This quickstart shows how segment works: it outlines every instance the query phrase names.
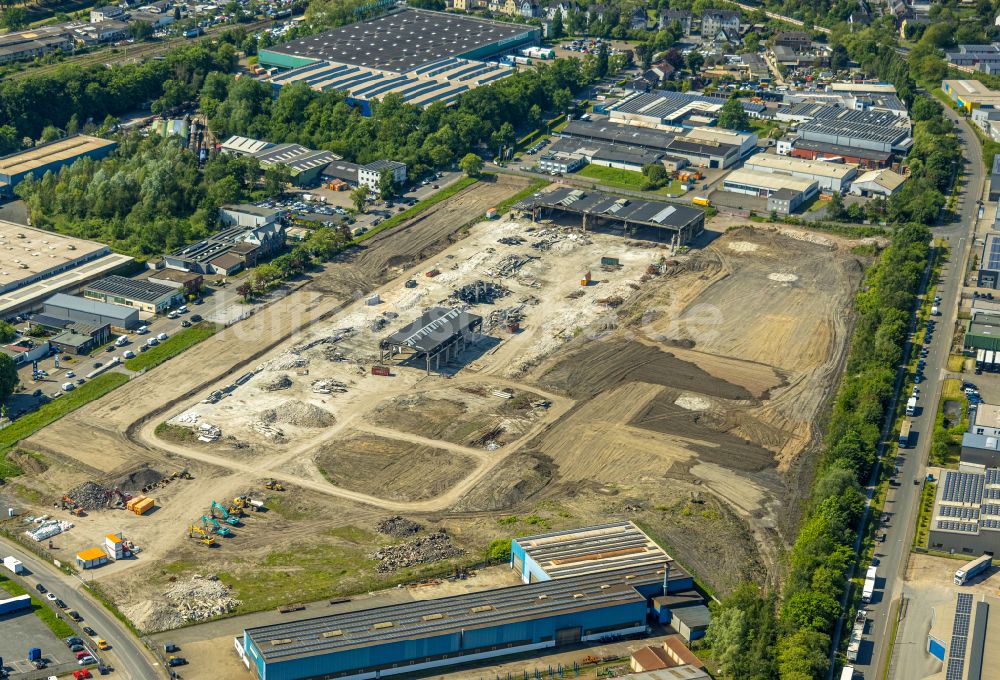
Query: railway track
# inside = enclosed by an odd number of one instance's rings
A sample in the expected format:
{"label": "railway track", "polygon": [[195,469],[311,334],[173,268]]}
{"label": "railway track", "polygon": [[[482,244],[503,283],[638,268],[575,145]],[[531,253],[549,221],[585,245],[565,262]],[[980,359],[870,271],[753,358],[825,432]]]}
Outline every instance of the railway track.
{"label": "railway track", "polygon": [[269,27],[275,22],[270,19],[244,24],[226,24],[212,27],[203,34],[195,38],[174,37],[163,41],[138,43],[122,47],[110,46],[86,53],[70,57],[56,63],[36,66],[7,74],[3,78],[15,79],[50,73],[65,65],[88,66],[113,63],[117,64],[136,63],[163,54],[180,45],[211,39],[224,30],[235,27],[240,27],[250,32]]}

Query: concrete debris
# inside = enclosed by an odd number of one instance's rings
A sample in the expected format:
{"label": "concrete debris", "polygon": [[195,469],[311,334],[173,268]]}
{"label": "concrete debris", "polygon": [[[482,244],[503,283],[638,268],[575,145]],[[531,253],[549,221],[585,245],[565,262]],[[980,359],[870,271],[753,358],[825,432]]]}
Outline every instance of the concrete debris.
{"label": "concrete debris", "polygon": [[512,254],[504,257],[494,265],[487,269],[485,273],[490,276],[497,277],[508,277],[513,275],[534,258],[524,255]]}
{"label": "concrete debris", "polygon": [[143,601],[134,605],[123,607],[124,613],[139,629],[150,633],[179,627],[188,623],[203,621],[230,613],[240,605],[240,601],[232,597],[230,589],[213,576],[207,577],[196,575],[189,579],[171,584],[164,592],[162,599]]}
{"label": "concrete debris", "polygon": [[270,424],[259,420],[251,422],[250,427],[256,432],[274,441],[284,440],[284,434],[281,429]]}
{"label": "concrete debris", "polygon": [[398,537],[404,537],[416,534],[423,528],[420,524],[397,515],[378,522],[376,526],[376,532],[383,534]]}
{"label": "concrete debris", "polygon": [[332,379],[320,379],[312,381],[311,385],[312,393],[323,394],[330,394],[336,392],[342,393],[347,392],[347,386],[345,383]]}
{"label": "concrete debris", "polygon": [[285,374],[281,374],[270,380],[261,383],[260,389],[267,392],[282,390],[292,387],[293,382],[289,376]]}
{"label": "concrete debris", "polygon": [[106,507],[108,496],[110,490],[92,481],[88,481],[69,490],[66,495],[71,498],[82,508],[88,511]]}
{"label": "concrete debris", "polygon": [[292,348],[291,352],[296,354],[301,353],[320,345],[325,344],[335,344],[354,333],[354,329],[349,327],[336,330],[331,335],[320,338],[299,346]]}
{"label": "concrete debris", "polygon": [[270,425],[279,423],[303,427],[329,427],[337,422],[332,413],[315,405],[296,400],[290,400],[285,402],[278,407],[264,410],[257,416],[260,422]]}
{"label": "concrete debris", "polygon": [[262,370],[269,371],[282,371],[305,367],[309,360],[292,352],[286,352],[264,363],[261,367]]}
{"label": "concrete debris", "polygon": [[492,304],[498,299],[507,296],[511,292],[501,284],[478,280],[461,287],[452,292],[451,297],[459,301],[470,304]]}
{"label": "concrete debris", "polygon": [[524,239],[517,237],[501,237],[497,242],[501,244],[515,246],[524,243]]}
{"label": "concrete debris", "polygon": [[369,559],[378,560],[376,571],[380,573],[389,573],[420,564],[448,559],[460,556],[464,554],[463,550],[453,545],[449,536],[444,530],[440,530],[425,537],[420,537],[403,544],[381,548],[370,554]]}
{"label": "concrete debris", "polygon": [[177,416],[174,420],[176,423],[190,425],[198,424],[197,423],[201,415],[193,411],[186,411]]}

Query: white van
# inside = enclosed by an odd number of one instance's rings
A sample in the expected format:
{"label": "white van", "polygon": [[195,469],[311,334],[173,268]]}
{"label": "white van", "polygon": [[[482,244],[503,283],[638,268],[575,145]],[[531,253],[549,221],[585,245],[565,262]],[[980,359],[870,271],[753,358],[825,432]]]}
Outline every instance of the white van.
{"label": "white van", "polygon": [[157,339],[161,341],[164,341],[168,339],[168,335],[165,333],[162,333],[158,334]]}
{"label": "white van", "polygon": [[136,332],[139,335],[143,335],[149,333],[149,330],[147,326],[143,325],[144,326],[139,327]]}
{"label": "white van", "polygon": [[71,391],[76,388],[73,382],[67,382],[62,384],[62,390],[66,392]]}
{"label": "white van", "polygon": [[119,336],[115,342],[115,346],[121,347],[127,344],[129,340],[127,335]]}

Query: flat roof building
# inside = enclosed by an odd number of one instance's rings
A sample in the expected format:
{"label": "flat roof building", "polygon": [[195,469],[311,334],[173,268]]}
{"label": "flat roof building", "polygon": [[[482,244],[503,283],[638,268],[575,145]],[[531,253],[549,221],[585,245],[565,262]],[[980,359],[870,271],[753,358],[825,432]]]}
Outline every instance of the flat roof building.
{"label": "flat roof building", "polygon": [[46,316],[60,318],[96,326],[110,325],[113,330],[131,330],[139,325],[138,310],[107,303],[59,293],[44,301],[43,312]]}
{"label": "flat roof building", "polygon": [[970,464],[961,464],[959,470],[944,470],[939,481],[931,517],[928,541],[928,547],[935,550],[979,556],[984,553],[996,554],[1000,549],[1000,469]]}
{"label": "flat roof building", "polygon": [[184,292],[179,288],[145,280],[128,278],[116,275],[104,278],[89,284],[83,291],[83,297],[93,300],[137,309],[144,312],[158,314],[184,302]]}
{"label": "flat roof building", "polygon": [[740,145],[710,140],[702,140],[685,136],[678,136],[671,140],[666,149],[669,155],[686,159],[694,166],[723,169],[733,166],[741,159],[741,149]]}
{"label": "flat roof building", "polygon": [[436,599],[406,603],[255,628],[246,629],[236,645],[244,660],[260,679],[291,680],[328,676],[350,680],[415,672],[542,649],[646,631],[646,598],[635,586],[661,587],[662,570],[633,569],[616,572],[604,572]]}
{"label": "flat roof building", "polygon": [[995,675],[994,670],[1000,667],[1000,599],[991,595],[961,592],[956,594],[954,604],[935,607],[931,625],[928,635],[927,651],[943,663],[943,680],[988,680]]}
{"label": "flat roof building", "polygon": [[759,172],[790,175],[796,177],[816,181],[822,190],[842,193],[857,175],[857,168],[852,165],[831,162],[813,161],[791,157],[760,153],[749,158],[744,164],[744,168]]}
{"label": "flat roof building", "polygon": [[572,120],[559,132],[561,136],[602,142],[622,146],[643,148],[656,151],[665,152],[670,142],[677,134],[657,129],[652,129],[608,121],[594,121]]}
{"label": "flat roof building", "polygon": [[943,80],[941,88],[956,105],[968,111],[985,106],[1000,107],[1000,91],[993,90],[983,83],[976,80],[964,79],[962,80]]}
{"label": "flat roof building", "polygon": [[[682,93],[663,90],[652,90],[648,92],[635,92],[606,107],[609,116],[612,121],[652,127],[664,125],[689,127],[713,124],[719,111],[729,98],[723,96],[714,96],[695,93]],[[758,106],[750,102],[741,102],[749,115],[759,116]]]}
{"label": "flat roof building", "polygon": [[798,127],[797,133],[801,139],[811,140],[850,147],[855,147],[886,152],[906,153],[912,145],[913,141],[908,127],[872,125],[832,119],[816,119],[803,124]]}
{"label": "flat roof building", "polygon": [[681,245],[689,243],[704,232],[704,212],[692,207],[673,203],[621,197],[597,191],[587,191],[564,186],[525,199],[513,207],[514,211],[530,214],[534,222],[541,219],[543,215],[568,215],[581,217],[583,229],[608,229],[632,237],[661,241],[677,239]]}
{"label": "flat roof building", "polygon": [[973,309],[971,317],[968,323],[964,337],[964,346],[965,350],[976,349],[983,349],[991,351],[1000,351],[1000,312],[984,311]]}
{"label": "flat roof building", "polygon": [[276,209],[244,204],[223,206],[219,208],[219,219],[226,226],[237,226],[247,228],[254,228],[266,226],[275,223],[280,219],[281,211]]}
{"label": "flat roof building", "polygon": [[890,166],[894,156],[893,152],[859,148],[793,137],[778,140],[776,150],[779,155],[787,155],[808,160],[841,160],[846,163],[854,164],[865,169],[871,169]]}
{"label": "flat roof building", "polygon": [[301,187],[308,186],[316,181],[325,167],[332,162],[339,160],[339,156],[329,151],[317,151],[309,149],[299,144],[276,144],[253,154],[264,168],[277,165],[284,165],[289,169],[293,183]]}
{"label": "flat roof building", "polygon": [[36,58],[57,50],[69,51],[73,49],[74,43],[72,36],[63,26],[43,26],[20,31],[16,31],[0,35],[0,64]]}
{"label": "flat roof building", "polygon": [[983,251],[979,260],[979,267],[976,286],[994,289],[1000,288],[1000,232],[990,231],[984,241]]}
{"label": "flat roof building", "polygon": [[[614,571],[627,567],[663,567],[674,562],[669,555],[630,520],[601,525],[560,531],[513,539],[511,549],[511,565],[525,584],[604,571]],[[669,593],[691,587],[691,577],[681,569],[671,566]]]}
{"label": "flat roof building", "polygon": [[14,188],[29,175],[33,175],[39,180],[47,171],[56,171],[82,157],[98,159],[108,156],[117,146],[116,142],[87,135],[74,135],[68,137],[0,157],[0,194],[11,196]]}
{"label": "flat roof building", "polygon": [[760,172],[746,169],[738,169],[726,176],[723,181],[723,190],[736,193],[768,199],[768,210],[789,215],[806,202],[815,198],[819,191],[818,182],[810,179],[777,173]]}
{"label": "flat roof building", "polygon": [[316,90],[334,89],[350,92],[348,100],[368,115],[371,101],[391,92],[399,94],[406,102],[421,106],[437,101],[451,103],[464,92],[512,74],[512,66],[484,60],[539,42],[541,31],[534,27],[421,9],[405,8],[378,17],[259,51],[261,64],[288,70],[271,78],[276,88],[292,82],[303,81]]}

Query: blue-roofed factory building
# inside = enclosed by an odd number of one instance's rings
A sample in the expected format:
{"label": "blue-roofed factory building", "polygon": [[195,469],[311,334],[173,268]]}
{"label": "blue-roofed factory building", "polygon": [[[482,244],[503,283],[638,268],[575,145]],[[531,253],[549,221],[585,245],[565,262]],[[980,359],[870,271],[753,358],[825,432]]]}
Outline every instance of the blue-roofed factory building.
{"label": "blue-roofed factory building", "polygon": [[691,577],[671,564],[671,559],[631,522],[624,522],[519,539],[511,545],[522,565],[532,564],[526,584],[454,596],[333,614],[304,620],[248,629],[236,641],[236,649],[249,670],[263,680],[303,680],[311,678],[365,679],[404,674],[612,637],[647,633],[650,620],[659,621],[659,614],[650,615],[650,599],[664,594],[664,583],[671,590],[691,587]]}
{"label": "blue-roofed factory building", "polygon": [[390,93],[397,93],[408,103],[424,107],[438,101],[449,105],[463,93],[512,74],[512,66],[489,60],[536,43],[540,40],[540,28],[413,8],[393,10],[383,16],[262,50],[258,53],[261,66],[280,69],[269,78],[275,89],[301,80],[317,91],[338,90],[349,94],[348,101],[370,116],[371,103]]}

